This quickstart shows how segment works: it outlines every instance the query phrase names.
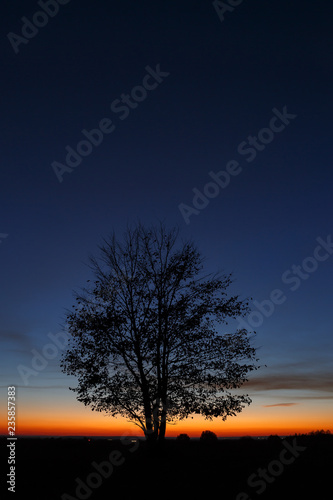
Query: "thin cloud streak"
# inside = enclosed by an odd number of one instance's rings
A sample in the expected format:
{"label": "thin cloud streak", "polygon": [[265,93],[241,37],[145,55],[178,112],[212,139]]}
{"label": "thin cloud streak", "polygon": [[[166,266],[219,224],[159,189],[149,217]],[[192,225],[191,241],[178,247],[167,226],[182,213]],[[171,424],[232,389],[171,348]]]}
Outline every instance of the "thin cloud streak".
{"label": "thin cloud streak", "polygon": [[333,392],[333,374],[329,372],[316,373],[312,372],[310,373],[294,373],[272,374],[268,374],[262,377],[253,378],[244,384],[244,388],[256,391],[288,390],[317,391]]}
{"label": "thin cloud streak", "polygon": [[297,405],[300,403],[276,403],[278,404],[264,405],[262,406],[266,408],[271,407],[287,407]]}

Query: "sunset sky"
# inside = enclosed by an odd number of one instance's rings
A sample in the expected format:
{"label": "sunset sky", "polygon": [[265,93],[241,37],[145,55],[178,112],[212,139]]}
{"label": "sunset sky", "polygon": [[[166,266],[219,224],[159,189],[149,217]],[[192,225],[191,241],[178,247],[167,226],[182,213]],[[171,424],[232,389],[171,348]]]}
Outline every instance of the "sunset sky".
{"label": "sunset sky", "polygon": [[[331,25],[333,7],[330,2],[245,1],[224,13],[209,0],[173,2],[142,2],[68,1],[32,36],[21,17],[43,23],[37,1],[25,0],[1,5],[2,80],[1,189],[0,248],[1,284],[0,323],[0,434],[6,434],[7,386],[17,386],[17,433],[23,435],[107,435],[140,434],[139,429],[121,418],[115,419],[94,412],[77,402],[69,387],[76,383],[59,370],[61,328],[66,312],[74,303],[73,290],[79,290],[91,276],[87,265],[89,253],[96,255],[102,238],[114,230],[120,237],[127,224],[140,219],[146,226],[163,219],[169,227],[178,225],[183,238],[192,238],[205,257],[208,271],[220,270],[234,273],[232,292],[251,298],[252,315],[243,322],[235,321],[220,328],[221,334],[244,326],[257,332],[255,343],[263,369],[252,373],[243,389],[254,401],[239,416],[211,422],[195,417],[168,427],[167,437],[184,432],[196,437],[208,428],[220,436],[284,434],[333,428],[333,324],[332,123],[333,45]],[[10,33],[31,35],[20,44]]]}

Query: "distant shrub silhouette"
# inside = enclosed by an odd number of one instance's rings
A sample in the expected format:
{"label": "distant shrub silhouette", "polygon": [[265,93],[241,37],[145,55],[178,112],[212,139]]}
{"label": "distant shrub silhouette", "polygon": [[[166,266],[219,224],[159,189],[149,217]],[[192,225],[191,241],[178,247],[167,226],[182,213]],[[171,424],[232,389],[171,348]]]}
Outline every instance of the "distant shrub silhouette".
{"label": "distant shrub silhouette", "polygon": [[312,431],[308,434],[311,436],[331,435],[331,431],[329,430],[318,430],[316,431]]}
{"label": "distant shrub silhouette", "polygon": [[200,437],[200,441],[207,443],[211,443],[219,441],[218,440],[217,435],[213,432],[209,430],[205,430],[207,431],[203,431]]}
{"label": "distant shrub silhouette", "polygon": [[188,442],[190,441],[190,437],[185,433],[181,433],[183,434],[179,434],[176,439],[179,442]]}

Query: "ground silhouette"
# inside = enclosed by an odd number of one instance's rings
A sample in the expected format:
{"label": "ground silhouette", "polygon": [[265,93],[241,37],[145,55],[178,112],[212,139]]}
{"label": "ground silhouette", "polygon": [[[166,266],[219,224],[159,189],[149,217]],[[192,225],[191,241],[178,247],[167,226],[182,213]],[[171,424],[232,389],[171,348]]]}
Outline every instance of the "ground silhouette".
{"label": "ground silhouette", "polygon": [[[162,484],[166,493],[197,497],[199,491],[207,496],[218,494],[221,499],[248,500],[256,498],[273,500],[278,499],[326,498],[326,490],[329,486],[332,467],[333,435],[293,435],[285,439],[274,437],[267,439],[256,439],[252,438],[217,440],[174,439],[152,445],[143,440],[136,442],[131,439],[116,439],[40,438],[19,438],[16,447],[16,499],[27,498],[27,493],[37,499],[59,500],[88,499],[105,499],[117,496],[128,497],[135,494],[157,493]],[[2,439],[2,453],[6,448],[6,440]]]}

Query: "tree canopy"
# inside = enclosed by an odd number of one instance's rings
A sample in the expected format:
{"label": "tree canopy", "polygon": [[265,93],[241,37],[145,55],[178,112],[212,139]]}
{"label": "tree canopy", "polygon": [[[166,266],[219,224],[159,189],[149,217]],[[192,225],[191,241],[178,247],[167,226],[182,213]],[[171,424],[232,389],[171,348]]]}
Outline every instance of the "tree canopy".
{"label": "tree canopy", "polygon": [[228,296],[227,291],[232,282],[231,274],[203,274],[204,259],[192,241],[179,241],[179,231],[175,228],[167,230],[164,225],[148,228],[140,224],[133,228],[128,228],[120,242],[114,233],[103,241],[98,258],[90,256],[90,266],[96,279],[76,296],[76,305],[65,315],[70,338],[68,348],[62,357],[61,365],[64,372],[77,377],[79,385],[74,389],[78,400],[98,411],[104,411],[113,416],[122,415],[138,425],[148,439],[164,439],[167,422],[185,418],[197,413],[208,419],[219,417],[224,420],[229,416],[238,414],[251,400],[248,395],[232,394],[231,390],[241,387],[250,371],[257,369],[256,349],[252,345],[253,334],[244,329],[223,334],[218,329],[218,324],[227,324],[228,320],[248,313],[248,303],[237,296]]}

